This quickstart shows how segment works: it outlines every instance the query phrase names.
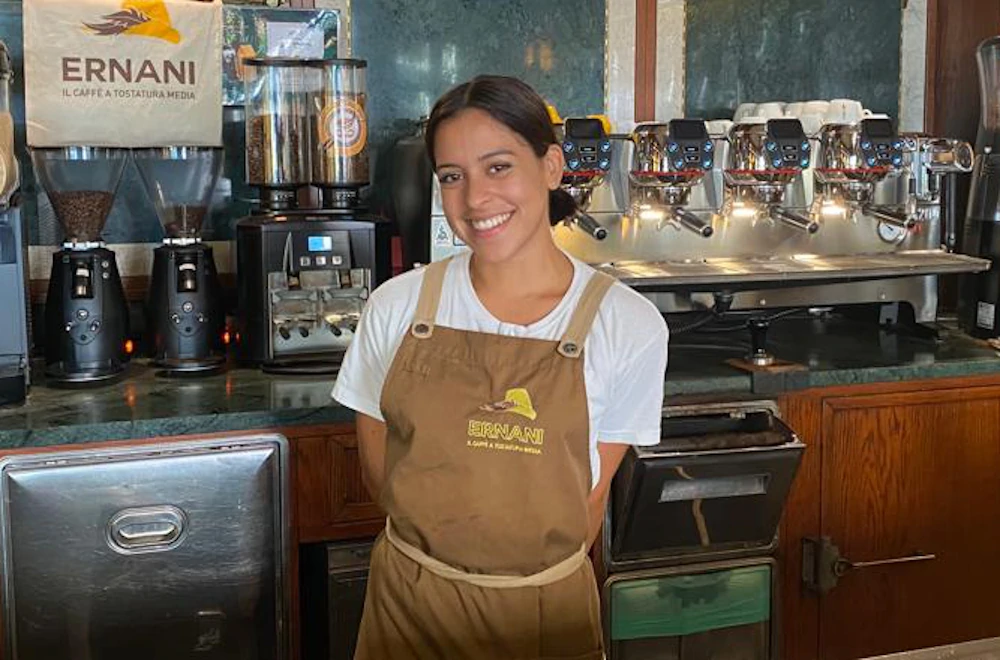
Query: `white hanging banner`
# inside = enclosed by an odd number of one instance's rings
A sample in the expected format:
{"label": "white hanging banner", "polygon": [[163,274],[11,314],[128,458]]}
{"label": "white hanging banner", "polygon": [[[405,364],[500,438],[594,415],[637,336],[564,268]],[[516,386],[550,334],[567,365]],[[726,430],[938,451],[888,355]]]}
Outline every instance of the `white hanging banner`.
{"label": "white hanging banner", "polygon": [[27,143],[36,147],[80,145],[118,147],[197,146],[221,146],[222,120],[221,50],[222,0],[23,0]]}

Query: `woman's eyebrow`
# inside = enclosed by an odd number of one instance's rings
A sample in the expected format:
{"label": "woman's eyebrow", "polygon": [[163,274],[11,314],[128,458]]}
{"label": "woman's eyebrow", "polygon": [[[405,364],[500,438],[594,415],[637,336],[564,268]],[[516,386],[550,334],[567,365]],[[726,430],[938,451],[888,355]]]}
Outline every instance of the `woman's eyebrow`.
{"label": "woman's eyebrow", "polygon": [[513,152],[507,149],[500,149],[492,151],[480,156],[478,160],[482,161],[495,156],[502,155],[513,155]]}

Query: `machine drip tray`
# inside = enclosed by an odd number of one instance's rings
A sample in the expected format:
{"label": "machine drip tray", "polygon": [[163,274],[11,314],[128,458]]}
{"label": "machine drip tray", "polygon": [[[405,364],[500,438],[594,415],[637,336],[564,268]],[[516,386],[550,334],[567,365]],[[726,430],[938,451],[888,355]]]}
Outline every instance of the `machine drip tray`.
{"label": "machine drip tray", "polygon": [[346,352],[338,352],[319,355],[299,356],[282,360],[273,360],[262,363],[261,368],[264,373],[287,375],[337,375]]}
{"label": "machine drip tray", "polygon": [[770,286],[791,286],[797,284],[821,284],[927,275],[986,271],[991,264],[988,260],[937,250],[912,250],[892,253],[859,255],[824,255],[808,254],[784,256],[732,258],[712,258],[697,260],[659,261],[624,261],[602,264],[597,267],[637,290],[652,292],[707,286],[722,286],[731,290],[754,289]]}

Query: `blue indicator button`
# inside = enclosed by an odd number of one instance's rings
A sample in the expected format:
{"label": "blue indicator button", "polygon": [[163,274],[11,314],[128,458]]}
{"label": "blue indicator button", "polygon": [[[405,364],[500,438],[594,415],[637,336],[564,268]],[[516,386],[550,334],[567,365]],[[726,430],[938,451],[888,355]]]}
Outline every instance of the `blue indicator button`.
{"label": "blue indicator button", "polygon": [[772,141],[767,141],[765,147],[766,145],[767,150],[771,151],[775,151],[777,149],[777,145],[776,143]]}
{"label": "blue indicator button", "polygon": [[709,152],[712,151],[713,147],[713,143],[710,141],[706,141],[704,145],[704,150]]}
{"label": "blue indicator button", "polygon": [[873,166],[876,164],[876,160],[874,156],[868,156],[866,161],[869,166]]}
{"label": "blue indicator button", "polygon": [[893,142],[893,145],[892,145],[894,149],[898,150],[902,149],[903,145],[902,141],[896,140],[898,141]]}
{"label": "blue indicator button", "polygon": [[577,159],[570,159],[567,163],[568,167],[572,170],[577,170],[580,166],[580,161]]}
{"label": "blue indicator button", "polygon": [[711,169],[712,165],[712,159],[710,158],[706,158],[703,162],[702,164],[704,169],[708,170]]}
{"label": "blue indicator button", "polygon": [[574,148],[574,144],[568,141],[563,143],[563,148],[564,152],[568,153],[572,151]]}
{"label": "blue indicator button", "polygon": [[682,169],[685,162],[681,159],[677,159],[674,161],[674,165],[676,169]]}
{"label": "blue indicator button", "polygon": [[610,160],[607,158],[603,158],[599,160],[599,168],[603,170],[607,170],[610,169]]}
{"label": "blue indicator button", "polygon": [[670,142],[668,145],[668,151],[671,153],[676,153],[679,149],[679,145],[675,142]]}
{"label": "blue indicator button", "polygon": [[810,159],[807,157],[803,157],[800,161],[801,167],[806,168],[809,166]]}
{"label": "blue indicator button", "polygon": [[780,158],[777,158],[773,159],[772,164],[775,168],[779,168],[782,164],[782,159]]}
{"label": "blue indicator button", "polygon": [[866,150],[870,149],[872,145],[870,141],[866,140],[861,142],[861,147]]}
{"label": "blue indicator button", "polygon": [[806,141],[801,142],[801,150],[806,151],[810,150],[810,144],[807,139]]}
{"label": "blue indicator button", "polygon": [[901,165],[902,161],[902,157],[898,155],[892,157],[892,163],[897,166]]}

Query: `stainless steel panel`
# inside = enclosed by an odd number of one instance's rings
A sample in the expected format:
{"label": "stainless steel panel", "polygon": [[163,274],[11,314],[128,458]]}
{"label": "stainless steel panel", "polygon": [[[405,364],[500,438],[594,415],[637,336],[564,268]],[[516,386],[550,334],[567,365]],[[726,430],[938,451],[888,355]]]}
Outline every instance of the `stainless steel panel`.
{"label": "stainless steel panel", "polygon": [[915,250],[891,253],[864,255],[810,255],[767,256],[744,258],[714,258],[695,260],[650,262],[646,261],[623,261],[597,266],[603,271],[640,290],[663,291],[688,287],[714,285],[721,289],[735,288],[748,289],[756,285],[777,283],[790,284],[806,284],[812,281],[824,282],[911,276],[939,273],[975,272],[988,269],[988,262],[964,255],[948,253],[940,250]]}
{"label": "stainless steel panel", "polygon": [[120,449],[85,450],[8,458],[1,462],[3,499],[0,503],[6,654],[11,660],[49,658],[176,660],[185,658],[258,660],[287,659],[287,445],[281,436],[257,436],[245,438],[162,444]]}

